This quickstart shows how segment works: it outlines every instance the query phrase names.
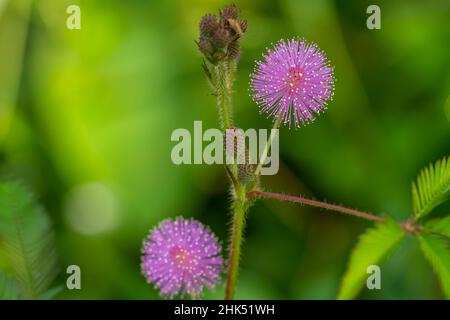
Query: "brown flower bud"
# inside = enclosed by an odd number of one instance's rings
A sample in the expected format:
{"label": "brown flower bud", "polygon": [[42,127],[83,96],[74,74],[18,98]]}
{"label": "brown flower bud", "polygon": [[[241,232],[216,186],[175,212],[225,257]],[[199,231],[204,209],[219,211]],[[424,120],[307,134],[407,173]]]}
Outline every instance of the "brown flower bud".
{"label": "brown flower bud", "polygon": [[238,20],[232,19],[228,19],[228,24],[229,22],[230,29],[232,32],[232,34],[236,35],[238,39],[240,37],[244,34],[244,33]]}
{"label": "brown flower bud", "polygon": [[203,16],[200,23],[200,37],[203,38],[208,38],[212,36],[213,36],[216,31],[220,26],[215,16],[211,14],[206,14],[208,15]]}
{"label": "brown flower bud", "polygon": [[245,184],[255,179],[254,171],[255,171],[254,165],[253,165],[249,163],[246,163],[242,165],[238,165],[238,178],[240,182]]}
{"label": "brown flower bud", "polygon": [[233,4],[231,4],[220,11],[220,17],[222,21],[227,21],[230,19],[237,19],[239,12],[238,8]]}
{"label": "brown flower bud", "polygon": [[236,40],[232,42],[228,45],[228,55],[231,59],[235,59],[239,57],[240,51],[240,45],[238,40]]}
{"label": "brown flower bud", "polygon": [[225,154],[229,157],[239,162],[244,163],[247,157],[245,147],[245,138],[243,130],[239,128],[229,128],[225,130],[224,139]]}
{"label": "brown flower bud", "polygon": [[241,19],[240,21],[239,19],[239,24],[242,31],[242,33],[244,33],[248,30],[247,29],[248,24],[246,19]]}
{"label": "brown flower bud", "polygon": [[228,32],[225,28],[221,27],[215,31],[211,38],[211,43],[214,48],[220,50],[226,48],[230,40],[230,37]]}
{"label": "brown flower bud", "polygon": [[197,43],[200,50],[209,62],[215,65],[221,61],[238,58],[240,49],[238,40],[245,32],[247,28],[247,22],[243,19],[239,19],[239,11],[235,5],[230,5],[221,10],[219,19],[215,16],[211,14],[204,15],[200,23],[200,39]]}
{"label": "brown flower bud", "polygon": [[213,53],[214,51],[214,49],[211,43],[211,42],[204,38],[197,42],[197,43],[199,50],[205,55],[209,55]]}

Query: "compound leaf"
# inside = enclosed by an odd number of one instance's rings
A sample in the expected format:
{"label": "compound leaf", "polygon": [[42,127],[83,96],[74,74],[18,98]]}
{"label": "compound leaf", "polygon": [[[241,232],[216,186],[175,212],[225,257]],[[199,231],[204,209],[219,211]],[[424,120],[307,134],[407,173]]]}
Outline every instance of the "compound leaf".
{"label": "compound leaf", "polygon": [[351,299],[355,298],[363,286],[368,275],[367,268],[372,265],[380,264],[399,243],[404,236],[404,231],[396,222],[389,218],[384,222],[377,223],[374,228],[370,229],[360,237],[359,241],[352,251],[346,273],[344,274],[339,293],[337,299]]}

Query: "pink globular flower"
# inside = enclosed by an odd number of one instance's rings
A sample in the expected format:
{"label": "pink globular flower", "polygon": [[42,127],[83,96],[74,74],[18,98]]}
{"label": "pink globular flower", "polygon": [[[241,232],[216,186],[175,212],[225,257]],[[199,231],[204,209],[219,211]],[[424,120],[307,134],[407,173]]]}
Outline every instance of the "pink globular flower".
{"label": "pink globular flower", "polygon": [[179,293],[197,296],[201,295],[203,287],[213,288],[220,279],[223,263],[220,246],[217,239],[209,229],[199,222],[192,219],[188,220],[180,217],[174,220],[168,219],[163,221],[155,228],[151,230],[147,238],[143,243],[141,262],[141,270],[149,283],[153,283],[163,297],[173,297]]}
{"label": "pink globular flower", "polygon": [[332,99],[335,79],[333,75],[333,69],[325,55],[315,43],[308,43],[304,40],[293,39],[288,41],[282,40],[278,43],[264,55],[264,61],[258,61],[255,68],[255,72],[251,75],[251,83],[252,97],[259,107],[261,112],[267,113],[282,124],[298,127],[313,121],[326,107],[328,101]]}

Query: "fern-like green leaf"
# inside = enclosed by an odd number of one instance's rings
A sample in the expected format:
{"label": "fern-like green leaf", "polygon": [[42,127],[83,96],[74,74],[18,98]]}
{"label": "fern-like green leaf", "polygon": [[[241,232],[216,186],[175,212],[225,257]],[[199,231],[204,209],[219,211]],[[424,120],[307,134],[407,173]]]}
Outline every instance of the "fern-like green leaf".
{"label": "fern-like green leaf", "polygon": [[47,290],[55,276],[55,271],[56,257],[51,228],[49,220],[47,216],[42,209],[38,206],[30,193],[23,186],[18,183],[12,182],[0,183],[0,253],[5,269],[7,269],[16,285],[21,298],[30,299],[36,298]]}
{"label": "fern-like green leaf", "polygon": [[404,232],[397,222],[387,218],[386,222],[378,223],[374,228],[370,229],[360,237],[359,241],[351,254],[349,264],[346,272],[343,278],[338,296],[338,299],[351,299],[355,298],[365,283],[368,276],[367,269],[370,265],[379,265],[400,242],[404,236]]}
{"label": "fern-like green leaf", "polygon": [[450,158],[444,159],[437,161],[434,166],[430,165],[422,170],[416,181],[412,186],[413,204],[415,216],[419,218],[424,216],[431,212],[434,208],[446,200],[450,195]]}
{"label": "fern-like green leaf", "polygon": [[13,280],[4,274],[5,273],[0,272],[0,300],[13,300],[18,298],[19,294],[17,290],[16,286]]}
{"label": "fern-like green leaf", "polygon": [[426,231],[428,231],[434,233],[450,238],[450,216],[446,216],[448,217],[434,219],[429,221],[425,224]]}
{"label": "fern-like green leaf", "polygon": [[449,243],[448,239],[438,237],[433,235],[427,234],[420,234],[419,239],[422,250],[425,256],[429,261],[438,277],[442,288],[444,292],[447,299],[450,299],[450,250]]}

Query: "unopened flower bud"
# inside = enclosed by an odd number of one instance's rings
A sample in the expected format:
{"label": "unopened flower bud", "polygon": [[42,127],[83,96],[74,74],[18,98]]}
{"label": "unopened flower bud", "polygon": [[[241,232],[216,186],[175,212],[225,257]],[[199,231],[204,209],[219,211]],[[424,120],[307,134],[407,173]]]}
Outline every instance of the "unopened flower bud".
{"label": "unopened flower bud", "polygon": [[200,26],[200,37],[203,38],[208,38],[212,36],[219,27],[220,26],[215,16],[211,14],[207,14],[201,19]]}
{"label": "unopened flower bud", "polygon": [[220,13],[219,18],[211,14],[204,15],[201,20],[199,28],[200,30],[200,38],[197,43],[200,50],[209,62],[215,65],[219,62],[222,61],[237,59],[239,56],[239,40],[243,35],[247,28],[247,21],[239,18],[239,11],[235,5],[230,5],[221,10]]}
{"label": "unopened flower bud", "polygon": [[231,4],[220,11],[220,16],[221,20],[226,21],[229,19],[237,19],[239,12],[238,8],[233,4]]}

